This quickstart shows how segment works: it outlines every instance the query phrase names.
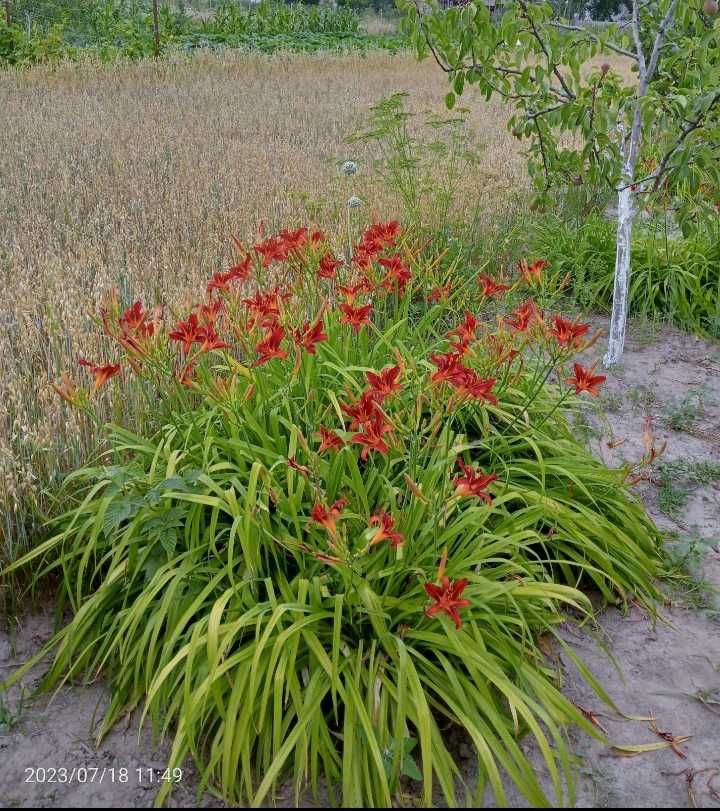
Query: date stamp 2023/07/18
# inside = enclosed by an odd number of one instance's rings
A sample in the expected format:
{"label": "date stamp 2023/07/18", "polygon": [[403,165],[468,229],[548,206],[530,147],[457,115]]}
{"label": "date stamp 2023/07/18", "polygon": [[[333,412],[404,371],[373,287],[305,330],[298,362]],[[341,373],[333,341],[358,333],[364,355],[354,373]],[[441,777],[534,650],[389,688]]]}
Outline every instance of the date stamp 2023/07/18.
{"label": "date stamp 2023/07/18", "polygon": [[143,785],[167,783],[181,783],[183,778],[182,768],[164,769],[140,766],[128,767],[108,767],[79,766],[75,767],[26,767],[24,783],[53,784],[118,783],[122,784],[133,783]]}

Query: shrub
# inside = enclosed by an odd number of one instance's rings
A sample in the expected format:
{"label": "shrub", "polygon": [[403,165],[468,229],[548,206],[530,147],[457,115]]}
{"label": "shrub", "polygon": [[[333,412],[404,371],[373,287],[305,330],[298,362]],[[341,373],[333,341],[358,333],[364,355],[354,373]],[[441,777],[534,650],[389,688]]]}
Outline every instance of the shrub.
{"label": "shrub", "polygon": [[[162,426],[152,437],[110,427],[107,463],[79,470],[67,479],[78,504],[56,522],[54,535],[12,568],[33,563],[40,577],[55,573],[72,620],[10,683],[51,650],[55,658],[41,685],[46,690],[68,679],[107,677],[113,695],[100,735],[140,704],[158,733],[173,735],[171,767],[192,755],[206,784],[216,786],[228,802],[261,805],[288,776],[297,793],[325,782],[331,801],[357,806],[389,806],[406,780],[421,779],[424,804],[431,804],[436,782],[446,803],[455,805],[460,774],[448,725],[462,729],[477,757],[476,803],[488,783],[502,805],[505,776],[536,806],[549,803],[518,742],[527,732],[537,740],[560,803],[564,776],[572,784],[563,728],[572,721],[594,735],[597,731],[559,690],[540,646],[569,612],[584,620],[592,609],[580,586],[597,587],[607,600],[623,603],[630,594],[652,609],[659,555],[657,532],[624,485],[625,473],[604,468],[574,439],[562,414],[579,392],[595,393],[605,378],[575,364],[573,377],[565,367],[574,352],[591,344],[587,326],[544,315],[530,300],[496,323],[475,316],[490,299],[537,284],[544,263],[527,264],[518,280],[470,279],[392,222],[368,227],[347,262],[336,258],[323,234],[300,228],[240,249],[239,264],[209,280],[206,298],[178,319],[135,303],[124,310],[112,295],[101,309],[100,324],[119,354],[117,362],[81,363],[94,382],[83,388],[66,374],[57,392],[90,416],[104,386],[138,386],[156,407]],[[602,696],[602,689],[569,648],[581,671]]]}

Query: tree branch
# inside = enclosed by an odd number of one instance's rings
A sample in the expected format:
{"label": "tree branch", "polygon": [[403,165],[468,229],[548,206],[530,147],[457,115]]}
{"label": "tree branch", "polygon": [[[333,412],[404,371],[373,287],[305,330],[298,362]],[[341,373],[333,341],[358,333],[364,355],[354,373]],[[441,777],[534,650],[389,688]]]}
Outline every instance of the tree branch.
{"label": "tree branch", "polygon": [[603,41],[593,32],[583,27],[552,21],[550,25],[561,30],[574,31],[583,33],[600,45],[608,48],[609,50],[637,61],[637,55],[634,53],[610,41]]}
{"label": "tree branch", "polygon": [[632,0],[632,32],[636,50],[637,59],[639,66],[639,73],[640,85],[645,81],[647,74],[647,67],[640,35],[639,10],[638,0]]}
{"label": "tree branch", "polygon": [[575,95],[570,89],[558,68],[551,58],[546,45],[539,32],[529,12],[527,0],[519,0],[519,4],[524,16],[531,28],[531,32],[542,50],[546,58],[549,67],[558,80],[563,90],[564,95],[569,99],[575,100]]}
{"label": "tree branch", "polygon": [[665,153],[657,170],[649,179],[655,178],[653,186],[653,192],[658,190],[663,175],[673,168],[668,165],[672,157],[682,145],[690,134],[704,126],[705,120],[712,109],[720,100],[720,90],[716,90],[709,104],[706,109],[698,114],[697,118],[688,122],[683,128],[675,144]]}
{"label": "tree branch", "polygon": [[[427,46],[435,61],[442,71],[448,74],[457,72],[483,68],[488,66],[474,61],[455,66],[444,64],[437,50],[431,40],[417,0],[414,1],[419,25],[421,29]],[[523,76],[523,71],[494,64],[488,68],[496,73],[506,76],[514,76],[519,77]],[[552,85],[548,85],[548,91],[559,99],[574,100],[574,95],[569,96],[563,91]],[[493,86],[493,90],[505,98],[512,99],[533,98],[533,94],[509,94]]]}
{"label": "tree branch", "polygon": [[525,116],[526,120],[534,120],[563,108],[572,102],[568,101],[561,102],[551,107],[545,108],[541,110],[533,112],[526,111]]}
{"label": "tree branch", "polygon": [[533,119],[533,123],[536,129],[543,167],[543,170],[545,178],[545,191],[548,191],[551,185],[549,171],[545,153],[544,142],[540,128],[537,119]]}
{"label": "tree branch", "polygon": [[647,67],[645,82],[645,89],[654,76],[657,66],[659,58],[660,50],[662,46],[668,29],[673,22],[677,0],[671,0],[668,10],[665,15],[659,26],[649,64]]}

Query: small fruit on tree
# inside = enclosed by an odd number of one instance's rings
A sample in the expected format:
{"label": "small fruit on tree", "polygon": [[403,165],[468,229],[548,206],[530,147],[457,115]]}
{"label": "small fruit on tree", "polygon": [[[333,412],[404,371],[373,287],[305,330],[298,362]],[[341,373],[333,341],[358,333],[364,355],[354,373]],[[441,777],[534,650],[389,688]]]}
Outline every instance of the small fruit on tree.
{"label": "small fruit on tree", "polygon": [[711,15],[717,15],[719,6],[716,0],[705,0],[703,8],[706,14]]}

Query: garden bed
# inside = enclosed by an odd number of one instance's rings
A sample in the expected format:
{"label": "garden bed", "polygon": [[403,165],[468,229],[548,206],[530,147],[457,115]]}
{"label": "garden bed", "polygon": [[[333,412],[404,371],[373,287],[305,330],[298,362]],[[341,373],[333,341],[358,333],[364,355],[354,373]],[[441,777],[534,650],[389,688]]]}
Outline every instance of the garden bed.
{"label": "garden bed", "polygon": [[[654,624],[642,610],[633,606],[625,615],[612,608],[602,613],[599,630],[568,628],[563,633],[600,680],[621,711],[630,716],[656,717],[657,730],[691,738],[677,746],[686,758],[667,748],[626,758],[581,734],[571,734],[573,751],[581,757],[577,805],[690,806],[692,796],[698,806],[717,807],[719,779],[711,782],[720,768],[718,718],[720,695],[720,643],[718,639],[718,602],[707,586],[720,586],[718,482],[712,468],[719,463],[720,350],[716,346],[676,332],[635,324],[622,366],[609,379],[597,409],[591,408],[576,427],[608,462],[635,461],[643,452],[644,417],[652,415],[656,446],[669,443],[660,463],[666,472],[638,484],[645,505],[661,527],[677,534],[674,544],[678,575],[667,588],[673,601],[663,609],[670,624]],[[127,728],[121,722],[96,752],[89,730],[97,704],[107,701],[104,688],[99,684],[88,687],[62,687],[49,708],[45,698],[18,711],[16,688],[9,697],[0,729],[0,796],[7,805],[31,806],[138,807],[150,805],[157,790],[147,771],[156,767],[152,780],[161,778],[169,750],[154,746],[147,732],[138,741],[135,716]],[[613,710],[603,705],[566,661],[564,694],[598,718],[613,742],[632,745],[664,742],[646,721],[621,719]],[[52,613],[27,618],[19,628],[14,656],[7,636],[0,637],[0,676],[36,651],[52,633]],[[129,782],[48,783],[25,783],[27,767],[81,767],[130,768]],[[194,795],[195,773],[188,771],[170,803],[190,804]],[[529,739],[526,746],[543,779],[543,766]],[[277,797],[278,806],[295,804],[291,789]],[[605,645],[612,653],[625,681],[604,651]],[[461,757],[467,752],[458,738],[457,748]],[[471,775],[473,761],[469,758],[464,773]],[[511,796],[511,805],[523,805],[525,801]]]}

